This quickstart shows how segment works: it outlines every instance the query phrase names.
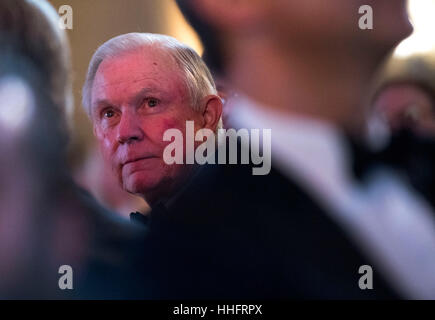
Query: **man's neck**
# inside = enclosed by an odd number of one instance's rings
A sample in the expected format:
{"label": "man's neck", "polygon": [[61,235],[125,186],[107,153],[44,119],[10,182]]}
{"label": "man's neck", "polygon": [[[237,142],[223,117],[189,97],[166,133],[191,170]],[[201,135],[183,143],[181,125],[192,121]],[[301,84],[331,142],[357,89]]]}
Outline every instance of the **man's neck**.
{"label": "man's neck", "polygon": [[285,112],[293,113],[320,119],[334,124],[352,133],[358,133],[364,130],[367,99],[373,74],[378,64],[375,58],[363,54],[353,55],[348,52],[322,52],[311,50],[297,50],[277,48],[266,41],[257,40],[246,43],[235,43],[236,49],[228,69],[230,82],[253,99],[272,108]]}
{"label": "man's neck", "polygon": [[177,182],[172,183],[171,187],[166,190],[163,193],[153,194],[152,197],[148,197],[143,196],[144,199],[152,209],[158,206],[162,205],[168,207],[172,205],[183,192],[191,182],[197,174],[201,166],[196,164],[192,165],[189,165],[189,170],[186,170],[182,177],[178,177]]}

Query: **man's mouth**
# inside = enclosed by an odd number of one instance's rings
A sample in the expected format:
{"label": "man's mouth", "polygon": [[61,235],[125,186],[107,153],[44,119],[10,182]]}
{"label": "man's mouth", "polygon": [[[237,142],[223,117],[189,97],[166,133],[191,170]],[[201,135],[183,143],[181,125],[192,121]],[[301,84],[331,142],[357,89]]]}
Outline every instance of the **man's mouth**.
{"label": "man's mouth", "polygon": [[130,163],[138,162],[138,161],[150,159],[155,158],[157,157],[153,156],[149,155],[151,156],[147,156],[137,157],[131,158],[122,163],[122,166],[124,166]]}

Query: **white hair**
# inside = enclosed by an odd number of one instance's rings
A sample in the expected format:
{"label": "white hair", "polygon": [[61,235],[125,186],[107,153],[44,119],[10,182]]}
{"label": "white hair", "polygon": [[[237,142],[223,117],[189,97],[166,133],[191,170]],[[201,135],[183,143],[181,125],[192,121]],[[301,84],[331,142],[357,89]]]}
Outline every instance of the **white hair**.
{"label": "white hair", "polygon": [[164,50],[175,60],[181,71],[184,76],[185,83],[190,95],[192,108],[199,111],[201,99],[208,95],[218,95],[214,81],[208,68],[199,55],[190,47],[169,36],[157,34],[145,33],[128,33],[116,37],[109,40],[99,47],[91,59],[82,93],[82,103],[88,115],[91,116],[92,89],[94,80],[99,66],[105,59],[117,57],[123,53],[150,46],[158,47]]}

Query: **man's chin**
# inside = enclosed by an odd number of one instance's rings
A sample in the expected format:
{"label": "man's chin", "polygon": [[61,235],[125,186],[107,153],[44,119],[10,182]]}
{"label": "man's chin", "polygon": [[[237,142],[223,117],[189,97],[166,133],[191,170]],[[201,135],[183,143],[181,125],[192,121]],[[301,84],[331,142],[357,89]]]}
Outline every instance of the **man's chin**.
{"label": "man's chin", "polygon": [[151,192],[156,189],[157,189],[158,184],[156,183],[149,183],[151,182],[143,183],[137,183],[131,182],[133,183],[127,183],[127,184],[124,189],[130,193],[137,195],[145,195],[150,192]]}
{"label": "man's chin", "polygon": [[148,201],[155,198],[155,194],[162,193],[161,189],[163,189],[162,186],[163,186],[162,179],[155,177],[150,177],[144,178],[139,176],[138,174],[136,178],[134,175],[128,178],[124,183],[124,190],[125,190],[132,194],[143,197],[144,199]]}

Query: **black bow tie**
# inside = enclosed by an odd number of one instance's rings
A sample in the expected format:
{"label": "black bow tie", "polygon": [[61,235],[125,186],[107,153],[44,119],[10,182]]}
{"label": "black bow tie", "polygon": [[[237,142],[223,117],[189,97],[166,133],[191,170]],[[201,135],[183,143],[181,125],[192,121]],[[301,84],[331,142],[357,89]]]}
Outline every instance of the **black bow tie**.
{"label": "black bow tie", "polygon": [[133,212],[131,213],[130,214],[130,220],[135,223],[141,224],[147,226],[149,226],[148,225],[150,221],[150,217],[139,212]]}

